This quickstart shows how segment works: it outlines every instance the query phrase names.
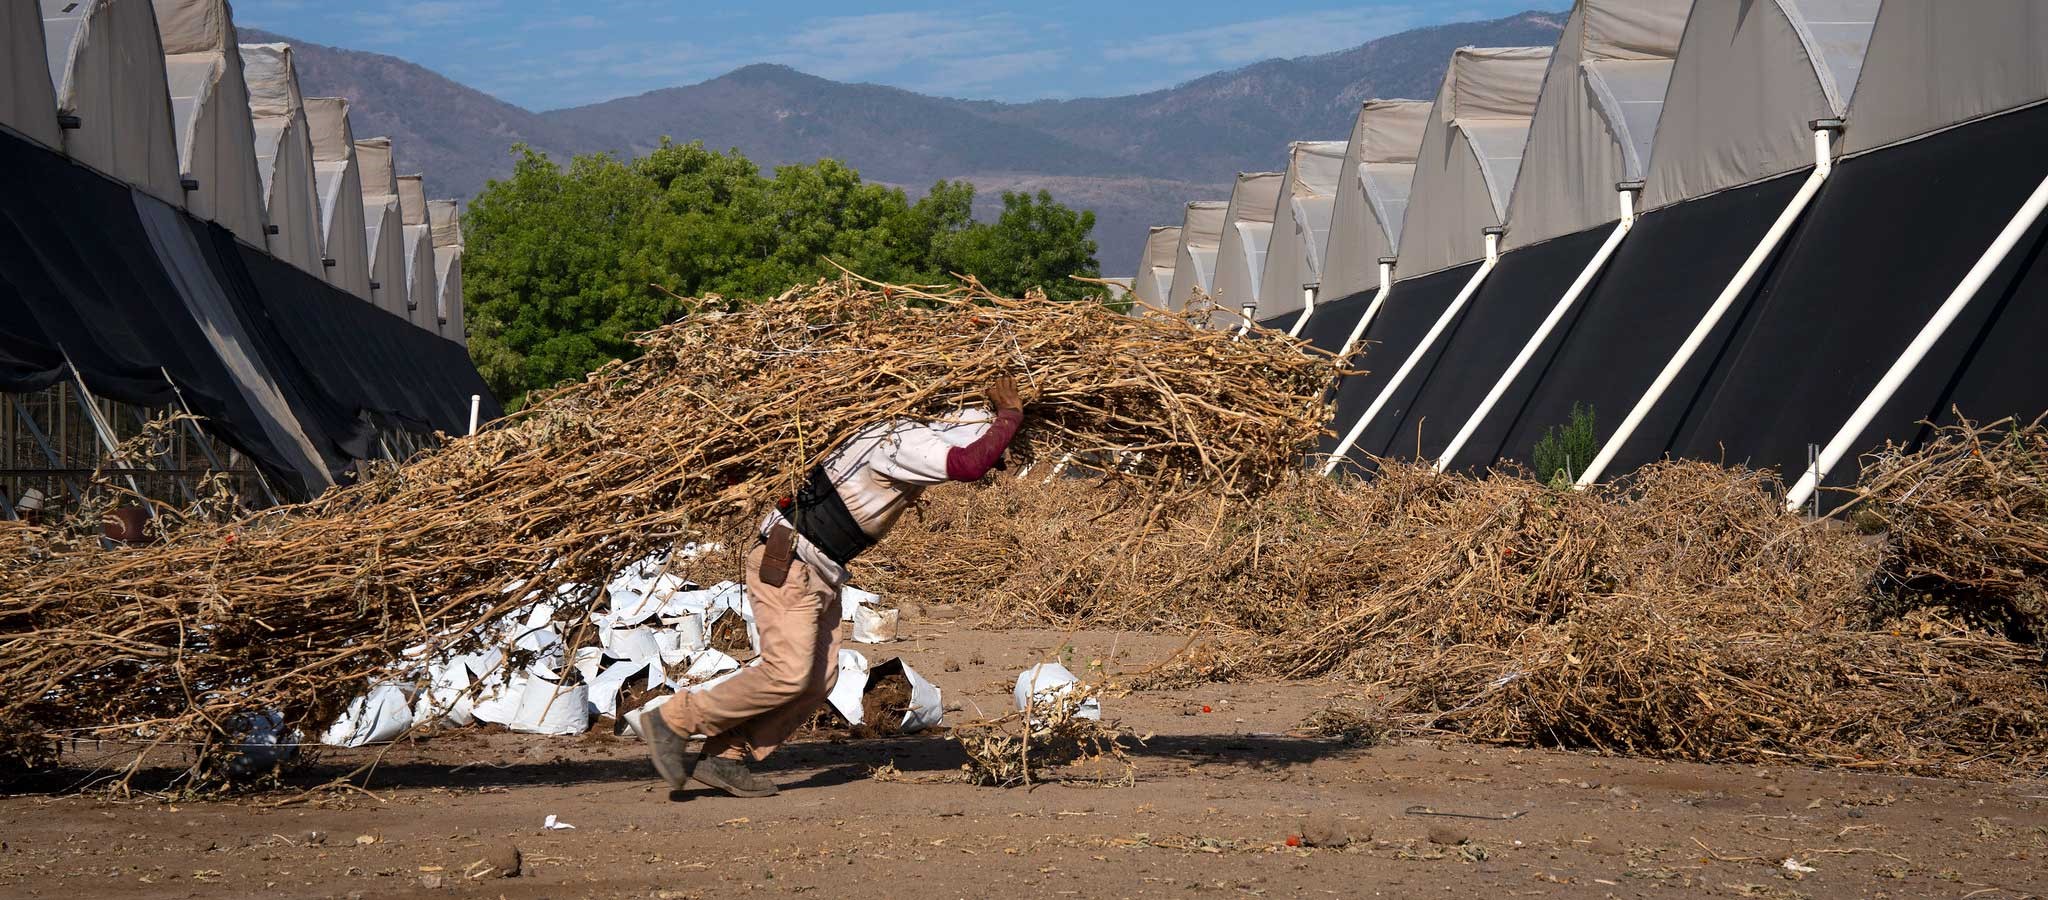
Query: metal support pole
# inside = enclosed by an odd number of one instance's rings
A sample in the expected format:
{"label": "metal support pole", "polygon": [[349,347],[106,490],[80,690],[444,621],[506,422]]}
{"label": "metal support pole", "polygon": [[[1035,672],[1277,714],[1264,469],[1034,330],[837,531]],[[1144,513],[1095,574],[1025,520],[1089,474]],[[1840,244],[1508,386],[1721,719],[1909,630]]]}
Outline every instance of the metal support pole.
{"label": "metal support pole", "polygon": [[1240,338],[1249,333],[1255,322],[1254,318],[1257,309],[1255,304],[1243,304],[1239,311],[1241,323],[1237,330],[1237,334]]}
{"label": "metal support pole", "polygon": [[[30,434],[54,471],[61,471],[67,467],[46,434],[35,420],[24,404],[20,404],[13,396],[8,395],[4,398],[14,410],[24,427]],[[81,486],[68,476],[59,475],[60,479],[73,496],[74,502],[84,502],[84,492]]]}
{"label": "metal support pole", "polygon": [[2048,178],[2044,178],[2002,231],[1823,450],[1819,452],[1787,497],[1787,508],[1794,511],[1815,495],[1828,473],[1853,450],[1872,421],[1893,398],[1899,389],[2048,208]]}
{"label": "metal support pole", "polygon": [[1774,253],[1829,177],[1833,166],[1831,138],[1842,126],[1841,120],[1829,119],[1812,122],[1816,163],[1813,171],[1698,323],[1574,485],[1581,490],[1597,483],[1640,425],[1754,278]]}
{"label": "metal support pole", "polygon": [[1336,448],[1322,470],[1323,475],[1331,475],[1343,461],[1367,429],[1422,360],[1437,340],[1458,317],[1498,262],[1501,227],[1493,226],[1485,231],[1485,260],[1454,300],[1444,311],[1395,373],[1370,406]]}
{"label": "metal support pole", "polygon": [[[229,469],[215,452],[210,439],[198,425],[199,417],[192,410],[179,387],[165,368],[159,369],[172,390],[180,408],[187,417],[186,425],[208,460],[210,466],[215,472],[227,473]],[[270,506],[280,506],[280,501],[260,469],[252,466],[252,471]]]}
{"label": "metal support pole", "polygon": [[1632,229],[1636,219],[1634,204],[1635,193],[1641,190],[1643,182],[1626,182],[1618,186],[1620,222],[1530,338],[1442,454],[1437,463],[1437,471],[1447,471],[1454,465],[1455,459],[1557,326],[1577,303]]}
{"label": "metal support pole", "polygon": [[73,384],[78,390],[78,403],[87,416],[95,434],[112,463],[125,472],[124,477],[134,494],[142,503],[146,515],[153,520],[157,518],[155,506],[141,489],[132,469],[121,455],[116,438],[110,423],[106,422],[97,406],[97,401],[83,381],[81,374],[65,353],[67,368],[71,374]]}
{"label": "metal support pole", "polygon": [[1384,306],[1394,289],[1393,276],[1396,257],[1386,257],[1378,260],[1380,286],[1374,298],[1352,331],[1338,354],[1340,358],[1349,357],[1354,351],[1378,313]]}

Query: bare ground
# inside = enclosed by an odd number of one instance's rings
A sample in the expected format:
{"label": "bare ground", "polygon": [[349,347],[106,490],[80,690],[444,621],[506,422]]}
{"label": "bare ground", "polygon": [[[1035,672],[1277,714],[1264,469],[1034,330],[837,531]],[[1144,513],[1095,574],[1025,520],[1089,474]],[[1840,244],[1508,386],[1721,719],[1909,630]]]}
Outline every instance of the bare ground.
{"label": "bare ground", "polygon": [[[854,741],[814,738],[791,746],[770,763],[783,795],[749,802],[694,791],[674,797],[655,780],[637,742],[604,734],[556,739],[467,730],[390,748],[365,791],[317,794],[312,801],[278,806],[287,793],[209,802],[116,802],[74,789],[96,775],[85,767],[38,778],[0,801],[0,897],[723,897],[798,894],[864,897],[1465,896],[2010,897],[2048,895],[2048,781],[1980,783],[1793,768],[1684,764],[1413,740],[1363,748],[1298,733],[1303,718],[1348,693],[1337,683],[1259,683],[1140,693],[1107,701],[1108,715],[1148,741],[1131,747],[1135,785],[1049,784],[1027,790],[980,788],[942,781],[964,758],[943,736]],[[1070,667],[1133,671],[1170,654],[1180,640],[1158,636],[958,628],[941,614],[905,624],[908,641],[863,649],[876,661],[898,654],[945,689],[953,720],[1004,710],[1015,673],[1071,644]],[[315,784],[375,754],[330,751],[296,781]],[[1290,838],[1337,828],[1353,837],[1347,847],[1290,846]],[[119,747],[77,747],[73,764],[117,760]],[[519,877],[498,878],[510,847],[520,850]],[[542,830],[550,813],[574,830]],[[885,763],[901,774],[872,776]]]}

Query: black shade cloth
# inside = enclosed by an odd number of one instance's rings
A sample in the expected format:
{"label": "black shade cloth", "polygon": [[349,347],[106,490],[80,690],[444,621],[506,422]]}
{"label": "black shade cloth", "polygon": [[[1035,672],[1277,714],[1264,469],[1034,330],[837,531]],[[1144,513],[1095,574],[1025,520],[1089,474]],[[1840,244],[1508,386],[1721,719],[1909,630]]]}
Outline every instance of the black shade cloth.
{"label": "black shade cloth", "polygon": [[1296,321],[1300,318],[1302,311],[1299,310],[1262,320],[1257,323],[1261,327],[1271,330],[1286,333],[1292,329]]}
{"label": "black shade cloth", "polygon": [[[1337,443],[1357,422],[1390,383],[1397,372],[1481,265],[1475,262],[1395,283],[1387,299],[1361,341],[1362,357],[1355,365],[1367,370],[1367,374],[1345,378],[1337,389],[1335,426],[1340,438],[1331,440],[1324,453],[1334,453]],[[1411,375],[1394,393],[1347,455],[1352,463],[1363,466],[1395,437],[1396,424],[1415,394],[1417,380]]]}
{"label": "black shade cloth", "polygon": [[1568,424],[1574,404],[1583,404],[1594,412],[1601,440],[1610,437],[1805,180],[1805,172],[1651,211],[1642,217],[1610,261],[1599,280],[1534,357],[1477,432],[1457,463],[1468,466],[1502,460],[1530,464],[1533,448],[1547,430]]}
{"label": "black shade cloth", "polygon": [[[1668,394],[1663,404],[1683,414],[1673,430],[1629,442],[1625,464],[1669,454],[1777,469],[1790,480],[1807,468],[1807,444],[1827,445],[2048,173],[2048,106],[1997,117],[1841,162],[1746,316],[1714,358],[1714,368],[1695,394]],[[2048,406],[2039,342],[2048,332],[2048,311],[2035,288],[2021,292],[2040,250],[2042,225],[2035,229],[1994,274],[1858,442],[1857,454],[1891,441],[1914,442],[1925,419],[1943,416],[1951,400],[1969,417],[1986,421],[2015,415],[2030,420]],[[1830,471],[1830,484],[1853,483],[1860,471],[1854,454]]]}
{"label": "black shade cloth", "polygon": [[1391,442],[1361,448],[1384,456],[1437,460],[1533,334],[1616,226],[1606,225],[1505,253],[1429,358],[1409,376],[1416,388],[1413,398],[1397,416],[1388,410]]}
{"label": "black shade cloth", "polygon": [[179,398],[164,374],[168,373],[195,413],[205,418],[215,434],[267,471],[303,489],[291,454],[275,444],[170,282],[142,226],[129,188],[104,178],[49,151],[8,135],[0,135],[0,167],[9,173],[8,189],[0,192],[0,292],[11,294],[11,305],[28,312],[58,355],[68,354],[89,389],[103,397],[143,406],[174,406]]}
{"label": "black shade cloth", "polygon": [[[310,496],[348,463],[368,455],[373,420],[418,431],[465,432],[471,394],[481,395],[484,420],[502,415],[461,345],[424,331],[179,211],[159,210],[127,188],[42,147],[0,132],[0,164],[10,175],[0,198],[0,391],[39,390],[61,377],[66,353],[91,391],[110,399],[142,406],[175,406],[181,394],[209,431],[252,460],[295,498]],[[308,444],[317,456],[308,475]]]}
{"label": "black shade cloth", "polygon": [[1339,352],[1360,319],[1369,308],[1379,290],[1375,288],[1327,303],[1319,303],[1304,328],[1301,337],[1317,348],[1332,353]]}
{"label": "black shade cloth", "polygon": [[409,430],[466,434],[470,396],[483,397],[482,421],[489,421],[503,414],[461,346],[333,287],[268,254],[237,244],[242,264],[272,325],[312,380],[343,408],[376,413]]}

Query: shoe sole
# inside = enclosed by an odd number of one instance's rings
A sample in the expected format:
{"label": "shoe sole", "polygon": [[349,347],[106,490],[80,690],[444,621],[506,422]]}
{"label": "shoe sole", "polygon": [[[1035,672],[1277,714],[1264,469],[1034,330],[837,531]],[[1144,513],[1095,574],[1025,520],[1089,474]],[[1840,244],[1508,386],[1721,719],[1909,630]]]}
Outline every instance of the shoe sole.
{"label": "shoe sole", "polygon": [[725,781],[709,770],[693,771],[691,777],[700,783],[738,798],[758,798],[776,796],[780,789],[772,785],[765,789],[744,789]]}
{"label": "shoe sole", "polygon": [[643,726],[650,754],[650,760],[659,775],[675,790],[681,790],[686,787],[695,767],[697,754],[686,747],[681,756],[679,772],[670,771],[671,763],[665,759],[653,735],[654,729],[658,728],[671,735],[675,734],[651,712],[645,719]]}

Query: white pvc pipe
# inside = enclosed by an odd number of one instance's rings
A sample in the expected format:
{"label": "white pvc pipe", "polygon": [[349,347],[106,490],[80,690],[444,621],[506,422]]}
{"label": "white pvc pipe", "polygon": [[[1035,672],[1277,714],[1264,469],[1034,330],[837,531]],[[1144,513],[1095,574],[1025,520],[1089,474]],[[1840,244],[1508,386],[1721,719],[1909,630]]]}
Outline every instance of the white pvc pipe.
{"label": "white pvc pipe", "polygon": [[1289,337],[1298,338],[1309,319],[1314,313],[1320,285],[1303,285],[1303,311],[1289,330]]}
{"label": "white pvc pipe", "polygon": [[473,394],[471,398],[468,433],[470,435],[475,435],[479,429],[480,407],[480,395]]}
{"label": "white pvc pipe", "polygon": [[1690,361],[1732,305],[1771,256],[1824,184],[1832,170],[1831,131],[1817,127],[1813,133],[1817,164],[1799,191],[1785,208],[1628,415],[1577,480],[1575,487],[1581,490],[1596,483],[1682,370]]}
{"label": "white pvc pipe", "polygon": [[1787,496],[1787,511],[1796,512],[1810,500],[1829,471],[1855,448],[1862,435],[1911,374],[2048,208],[2048,178],[2044,178],[2013,218],[1947,298],[1824,449]]}
{"label": "white pvc pipe", "polygon": [[1483,263],[1398,369],[1368,409],[1360,417],[1325,464],[1321,474],[1330,475],[1344,461],[1356,442],[1392,398],[1394,394],[1426,355],[1435,342],[1457,317],[1498,262],[1499,233],[1488,233],[1486,237],[1486,255]]}
{"label": "white pvc pipe", "polygon": [[1380,286],[1368,308],[1363,314],[1338,353],[1339,358],[1348,358],[1354,351],[1370,325],[1393,291],[1393,282],[1392,277],[1393,263],[1382,261],[1379,265]]}
{"label": "white pvc pipe", "polygon": [[1619,191],[1621,220],[1567,291],[1543,321],[1441,455],[1437,463],[1438,471],[1448,471],[1461,451],[1556,327],[1575,305],[1633,227],[1635,220],[1632,191]]}

